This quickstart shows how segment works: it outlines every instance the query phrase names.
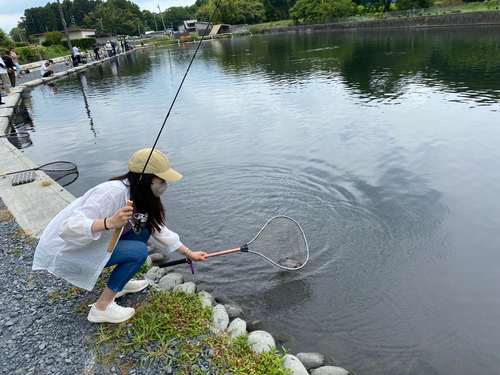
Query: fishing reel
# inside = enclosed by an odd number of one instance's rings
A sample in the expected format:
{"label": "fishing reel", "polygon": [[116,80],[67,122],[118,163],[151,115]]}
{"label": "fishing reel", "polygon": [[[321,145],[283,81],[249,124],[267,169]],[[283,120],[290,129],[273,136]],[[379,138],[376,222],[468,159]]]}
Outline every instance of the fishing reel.
{"label": "fishing reel", "polygon": [[130,220],[129,221],[135,234],[140,235],[143,229],[146,227],[148,218],[148,214],[147,213],[145,214],[137,213],[132,216],[136,220],[135,223]]}

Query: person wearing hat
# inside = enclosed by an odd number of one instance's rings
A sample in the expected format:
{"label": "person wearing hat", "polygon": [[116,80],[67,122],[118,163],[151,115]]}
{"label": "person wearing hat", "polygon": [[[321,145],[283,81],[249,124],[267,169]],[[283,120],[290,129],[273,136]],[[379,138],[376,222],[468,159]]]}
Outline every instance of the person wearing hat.
{"label": "person wearing hat", "polygon": [[11,57],[13,61],[14,65],[16,69],[17,78],[22,78],[21,72],[21,68],[19,64],[19,57],[15,52],[15,47],[11,47]]}
{"label": "person wearing hat", "polygon": [[[165,209],[160,198],[167,188],[167,181],[176,182],[183,176],[171,168],[168,159],[159,150],[143,149],[136,152],[130,159],[128,173],[105,182],[91,189],[59,213],[48,225],[40,239],[34,255],[33,270],[45,270],[68,281],[78,287],[91,291],[104,267],[115,266],[100,297],[92,306],[88,315],[88,320],[96,323],[119,323],[127,320],[133,316],[136,311],[131,307],[120,307],[114,299],[130,293],[138,292],[149,286],[147,281],[131,280],[145,262],[148,255],[147,241],[151,235],[164,253],[176,251],[192,261],[206,261],[206,252],[193,252],[180,242],[179,235],[165,227]],[[121,228],[121,234],[111,254],[107,250],[114,231]],[[148,218],[142,231],[137,230],[137,225],[132,226],[129,221],[140,220],[144,214],[148,214]],[[133,201],[133,206],[125,206],[128,200]],[[145,164],[146,168],[141,177]]]}

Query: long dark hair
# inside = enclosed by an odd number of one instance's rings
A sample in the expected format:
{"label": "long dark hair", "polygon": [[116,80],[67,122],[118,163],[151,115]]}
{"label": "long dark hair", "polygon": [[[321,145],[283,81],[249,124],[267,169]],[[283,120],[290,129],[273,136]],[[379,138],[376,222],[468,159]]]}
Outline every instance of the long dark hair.
{"label": "long dark hair", "polygon": [[160,199],[154,195],[151,189],[152,179],[156,176],[153,174],[143,174],[142,179],[140,179],[141,174],[129,171],[127,174],[109,179],[112,181],[116,180],[121,181],[128,179],[130,186],[130,193],[135,192],[135,196],[128,198],[134,202],[137,212],[143,214],[148,213],[149,216],[146,227],[151,234],[154,229],[159,232],[166,221],[166,211]]}

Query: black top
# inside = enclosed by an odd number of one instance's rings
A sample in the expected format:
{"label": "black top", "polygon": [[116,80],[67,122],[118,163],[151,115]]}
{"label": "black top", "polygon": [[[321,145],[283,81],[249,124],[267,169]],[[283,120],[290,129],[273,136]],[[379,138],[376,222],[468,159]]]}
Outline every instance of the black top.
{"label": "black top", "polygon": [[3,56],[2,58],[7,68],[9,68],[15,70],[15,66],[11,57],[6,55],[7,56]]}

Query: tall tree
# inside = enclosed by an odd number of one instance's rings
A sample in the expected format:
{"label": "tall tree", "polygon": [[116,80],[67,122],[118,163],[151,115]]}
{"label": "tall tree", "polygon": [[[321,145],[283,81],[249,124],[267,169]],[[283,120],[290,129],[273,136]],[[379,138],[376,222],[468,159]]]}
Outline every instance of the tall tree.
{"label": "tall tree", "polygon": [[290,11],[291,18],[296,22],[300,20],[310,21],[339,18],[353,15],[356,9],[356,4],[349,0],[298,0],[294,7]]}
{"label": "tall tree", "polygon": [[25,39],[24,32],[21,28],[17,27],[13,27],[9,33],[10,38],[16,42],[21,42],[26,41]]}
{"label": "tall tree", "polygon": [[[265,11],[264,6],[259,0],[221,0],[221,2],[218,10],[214,17],[213,24],[253,24],[263,22],[265,19]],[[199,8],[196,14],[196,16],[199,20],[208,21],[216,6],[217,0],[210,0],[209,3]]]}
{"label": "tall tree", "polygon": [[290,18],[289,10],[294,6],[297,0],[262,0],[265,10],[266,16],[266,20],[269,21],[286,20]]}
{"label": "tall tree", "polygon": [[[137,6],[127,1],[117,0],[108,0],[108,2],[98,5],[93,12],[86,15],[83,22],[85,27],[94,28],[102,32],[121,34],[134,35],[138,34],[138,25],[140,25],[144,31],[144,26],[142,22],[142,14]],[[122,7],[123,3],[129,3],[137,7],[136,9],[128,6]],[[103,29],[101,31],[101,23]]]}

